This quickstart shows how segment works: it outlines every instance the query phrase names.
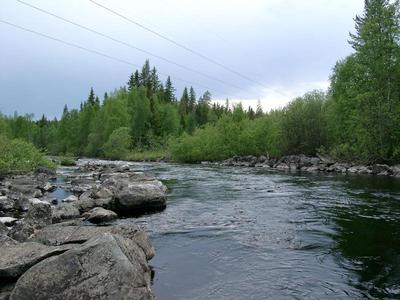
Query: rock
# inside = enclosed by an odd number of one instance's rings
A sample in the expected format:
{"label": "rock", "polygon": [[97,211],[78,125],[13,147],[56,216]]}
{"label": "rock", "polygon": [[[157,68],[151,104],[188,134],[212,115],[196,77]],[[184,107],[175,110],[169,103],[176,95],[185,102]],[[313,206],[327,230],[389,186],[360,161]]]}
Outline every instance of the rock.
{"label": "rock", "polygon": [[131,182],[124,184],[122,184],[121,189],[116,191],[115,198],[117,212],[125,215],[138,214],[143,212],[156,211],[165,209],[166,205],[166,193],[165,195],[166,188],[161,182],[154,180],[155,181],[141,182]]}
{"label": "rock", "polygon": [[4,212],[14,211],[14,201],[6,196],[0,196],[0,210]]}
{"label": "rock", "polygon": [[100,207],[96,207],[83,215],[86,219],[88,221],[95,224],[108,222],[114,220],[118,218],[118,215],[114,212]]}
{"label": "rock", "polygon": [[18,220],[17,218],[9,217],[0,217],[0,223],[4,224],[4,225],[9,227],[14,225]]}
{"label": "rock", "polygon": [[371,173],[374,174],[382,176],[385,176],[392,175],[393,171],[392,170],[388,165],[382,164],[376,164],[371,166]]}
{"label": "rock", "polygon": [[36,232],[29,240],[41,243],[47,245],[53,245],[53,246],[71,243],[83,243],[95,236],[107,232],[120,235],[131,240],[135,240],[145,253],[147,258],[150,259],[154,256],[154,250],[146,234],[138,226],[133,224],[127,225],[97,226],[84,225],[81,221],[77,220],[50,225]]}
{"label": "rock", "polygon": [[1,245],[0,248],[0,278],[1,280],[16,278],[23,274],[25,271],[42,260],[51,256],[60,254],[71,248],[71,245],[59,247],[47,246],[39,243],[31,242],[24,243],[17,243],[6,245],[7,246]]}
{"label": "rock", "polygon": [[64,202],[69,203],[74,202],[78,200],[78,197],[74,195],[71,195],[66,198],[61,201]]}
{"label": "rock", "polygon": [[52,222],[52,216],[51,207],[49,203],[36,199],[30,199],[29,202],[31,206],[25,218],[17,223],[11,230],[9,234],[12,238],[18,241],[22,242],[28,239],[36,230],[51,224]]}
{"label": "rock", "polygon": [[106,233],[94,237],[82,245],[57,256],[49,258],[34,266],[22,275],[17,282],[13,291],[10,296],[10,300],[16,299],[20,300],[27,299],[154,299],[150,287],[151,271],[148,265],[144,254],[135,242],[114,234]]}
{"label": "rock", "polygon": [[0,222],[0,235],[7,235],[8,231],[8,227],[4,224]]}
{"label": "rock", "polygon": [[80,217],[80,212],[78,208],[74,205],[71,203],[67,203],[54,207],[52,207],[52,221],[53,223],[57,223],[66,220],[75,219]]}
{"label": "rock", "polygon": [[94,193],[94,198],[97,199],[105,199],[112,198],[114,196],[112,191],[110,189],[103,187]]}
{"label": "rock", "polygon": [[393,176],[398,177],[400,177],[400,165],[396,165],[392,167],[392,172]]}
{"label": "rock", "polygon": [[80,196],[78,201],[74,202],[75,207],[81,212],[81,213],[86,212],[96,207],[102,207],[108,209],[112,209],[114,205],[114,199],[112,198],[94,198],[92,191],[86,191]]}
{"label": "rock", "polygon": [[9,237],[10,236],[0,234],[0,247],[5,247],[14,246],[19,244],[19,242]]}
{"label": "rock", "polygon": [[54,185],[49,182],[48,182],[44,185],[43,190],[46,192],[51,192],[56,190],[57,188],[58,187]]}
{"label": "rock", "polygon": [[40,167],[36,168],[36,169],[34,173],[37,174],[43,174],[49,176],[55,176],[56,174],[56,172],[55,171],[45,167]]}

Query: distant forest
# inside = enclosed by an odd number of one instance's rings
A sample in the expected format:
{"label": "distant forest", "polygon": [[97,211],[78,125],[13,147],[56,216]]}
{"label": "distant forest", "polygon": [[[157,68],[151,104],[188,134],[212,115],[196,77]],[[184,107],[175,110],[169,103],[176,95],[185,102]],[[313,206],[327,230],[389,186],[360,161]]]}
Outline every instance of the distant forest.
{"label": "distant forest", "polygon": [[338,159],[348,161],[400,163],[400,44],[399,3],[385,0],[366,0],[363,15],[355,17],[355,32],[350,35],[349,42],[354,50],[353,54],[337,62],[330,79],[330,87],[327,92],[313,91],[295,99],[282,109],[264,112],[259,103],[257,109],[245,108],[240,104],[232,105],[215,103],[209,91],[198,96],[192,87],[184,89],[181,96],[177,97],[171,78],[162,83],[156,70],[148,61],[131,75],[126,85],[109,94],[99,96],[91,89],[87,99],[76,109],[65,106],[60,119],[49,120],[44,114],[40,120],[34,120],[32,115],[0,116],[0,134],[4,140],[18,139],[30,142],[43,151],[52,155],[83,156],[116,159],[133,159],[135,153],[159,152],[177,161],[188,162],[198,162],[204,160],[220,160],[236,155],[262,155],[277,157],[288,154],[299,154],[314,155],[319,152],[328,154]]}

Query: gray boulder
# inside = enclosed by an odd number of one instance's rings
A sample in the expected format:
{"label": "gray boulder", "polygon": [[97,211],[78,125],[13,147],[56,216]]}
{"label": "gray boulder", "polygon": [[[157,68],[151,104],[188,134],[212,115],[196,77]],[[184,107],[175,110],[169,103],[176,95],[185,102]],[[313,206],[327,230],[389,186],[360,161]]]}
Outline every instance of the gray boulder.
{"label": "gray boulder", "polygon": [[7,212],[14,210],[14,201],[6,196],[0,196],[0,211]]}
{"label": "gray boulder", "polygon": [[8,244],[4,244],[0,246],[0,279],[9,280],[18,277],[31,267],[41,261],[51,256],[60,254],[71,248],[73,245],[69,245],[58,247],[46,246],[42,244],[33,242],[21,243],[13,243],[9,242]]}
{"label": "gray boulder", "polygon": [[114,220],[118,218],[118,215],[114,212],[100,207],[96,207],[83,215],[86,219],[88,221],[95,224],[103,223],[108,222]]}
{"label": "gray boulder", "polygon": [[78,197],[74,195],[71,195],[66,198],[62,200],[62,202],[69,203],[74,202],[78,200]]}
{"label": "gray boulder", "polygon": [[120,184],[120,189],[115,192],[115,203],[117,212],[125,215],[138,214],[144,212],[163,210],[166,206],[166,188],[160,181],[154,180],[153,181],[137,182],[124,182]]}
{"label": "gray boulder", "polygon": [[119,299],[154,299],[150,287],[151,272],[143,252],[135,242],[117,235],[106,233],[94,237],[79,247],[70,250],[58,256],[49,258],[32,267],[19,278],[9,299]]}
{"label": "gray boulder", "polygon": [[100,226],[94,226],[86,225],[81,221],[76,220],[72,221],[55,224],[48,226],[36,232],[29,240],[30,241],[38,242],[47,245],[54,245],[52,246],[74,243],[83,243],[95,236],[100,234],[107,233],[117,234],[122,236],[125,238],[133,240],[140,246],[148,259],[151,259],[154,255],[154,249],[151,244],[150,241],[145,233],[141,228],[134,224],[126,225]]}
{"label": "gray boulder", "polygon": [[79,210],[74,204],[70,203],[66,203],[61,205],[52,207],[52,223],[57,223],[62,221],[67,220],[75,219],[80,217],[80,212]]}
{"label": "gray boulder", "polygon": [[29,202],[31,206],[25,218],[18,222],[11,230],[9,234],[12,238],[18,241],[22,242],[28,239],[36,230],[44,227],[52,223],[52,217],[51,206],[49,203],[36,199],[30,199]]}
{"label": "gray boulder", "polygon": [[0,223],[5,225],[8,226],[13,226],[18,220],[17,218],[9,217],[0,217]]}
{"label": "gray boulder", "polygon": [[6,225],[0,222],[0,235],[6,235],[8,233],[8,229]]}

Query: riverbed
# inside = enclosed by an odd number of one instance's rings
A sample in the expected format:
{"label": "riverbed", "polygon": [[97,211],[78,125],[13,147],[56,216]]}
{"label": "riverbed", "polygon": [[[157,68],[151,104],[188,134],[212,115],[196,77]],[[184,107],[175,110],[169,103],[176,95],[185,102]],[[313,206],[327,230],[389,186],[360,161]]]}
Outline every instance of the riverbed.
{"label": "riverbed", "polygon": [[170,188],[167,209],[160,213],[120,221],[145,225],[156,249],[156,257],[150,262],[155,271],[153,289],[157,299],[345,299],[357,297],[366,298],[400,298],[400,180],[386,177],[360,176],[295,174],[252,168],[218,167],[151,163],[147,164],[134,164],[134,169],[156,176]]}

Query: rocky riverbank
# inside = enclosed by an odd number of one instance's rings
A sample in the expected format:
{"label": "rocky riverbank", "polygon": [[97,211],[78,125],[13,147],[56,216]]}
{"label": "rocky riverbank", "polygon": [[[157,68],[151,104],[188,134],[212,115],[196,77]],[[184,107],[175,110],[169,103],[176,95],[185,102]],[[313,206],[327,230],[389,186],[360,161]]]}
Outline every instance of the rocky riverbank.
{"label": "rocky riverbank", "polygon": [[392,166],[384,164],[361,165],[354,163],[345,163],[336,161],[331,158],[326,156],[310,157],[303,155],[291,155],[289,156],[285,156],[278,160],[279,159],[268,158],[264,156],[257,157],[253,156],[235,156],[226,160],[217,162],[212,162],[206,161],[201,163],[204,165],[239,166],[246,167],[252,167],[267,168],[290,171],[319,172],[350,174],[366,174],[382,176],[387,176],[400,177],[400,165]]}
{"label": "rocky riverbank", "polygon": [[[56,174],[43,168],[31,174],[8,176],[3,176],[0,180],[0,299],[153,299],[151,288],[151,270],[147,262],[154,256],[154,250],[144,230],[136,225],[121,225],[117,220],[122,216],[134,216],[164,209],[166,205],[166,187],[158,180],[133,171],[130,165],[100,161],[84,161],[68,173]],[[63,199],[55,199],[52,194],[57,188],[62,188],[71,195]],[[61,175],[65,180],[59,185],[55,179]]]}

